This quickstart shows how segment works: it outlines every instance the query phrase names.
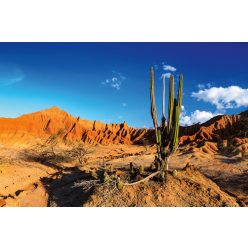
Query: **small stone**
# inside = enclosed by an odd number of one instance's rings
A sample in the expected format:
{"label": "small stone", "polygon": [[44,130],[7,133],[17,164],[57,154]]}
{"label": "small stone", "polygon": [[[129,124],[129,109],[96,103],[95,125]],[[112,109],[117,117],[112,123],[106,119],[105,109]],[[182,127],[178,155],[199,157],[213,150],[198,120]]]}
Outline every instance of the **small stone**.
{"label": "small stone", "polygon": [[6,201],[4,199],[0,199],[0,207],[2,207],[6,205]]}

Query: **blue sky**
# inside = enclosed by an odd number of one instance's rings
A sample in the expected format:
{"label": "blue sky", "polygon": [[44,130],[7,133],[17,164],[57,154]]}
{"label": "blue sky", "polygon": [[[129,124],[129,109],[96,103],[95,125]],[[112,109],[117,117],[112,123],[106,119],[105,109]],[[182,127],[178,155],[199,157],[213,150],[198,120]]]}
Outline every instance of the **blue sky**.
{"label": "blue sky", "polygon": [[0,116],[9,117],[15,117],[22,114],[36,111],[56,105],[75,116],[79,116],[83,119],[98,120],[106,122],[120,122],[127,121],[130,126],[141,127],[152,127],[149,106],[149,70],[152,65],[155,69],[155,88],[159,113],[161,108],[161,74],[169,75],[170,72],[177,78],[181,72],[184,76],[184,91],[183,104],[184,108],[181,121],[183,125],[189,125],[195,122],[202,122],[219,113],[238,113],[248,108],[248,43],[0,43]]}

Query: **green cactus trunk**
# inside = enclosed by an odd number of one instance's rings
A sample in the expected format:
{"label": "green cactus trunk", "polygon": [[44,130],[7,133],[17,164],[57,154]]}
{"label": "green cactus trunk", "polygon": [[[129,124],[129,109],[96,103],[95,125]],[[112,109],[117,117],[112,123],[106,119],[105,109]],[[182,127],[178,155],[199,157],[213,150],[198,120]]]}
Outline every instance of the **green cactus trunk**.
{"label": "green cactus trunk", "polygon": [[170,76],[169,91],[169,95],[168,112],[168,122],[167,126],[168,130],[168,133],[170,133],[172,128],[173,115],[174,109],[174,79],[173,75]]}
{"label": "green cactus trunk", "polygon": [[153,68],[151,68],[150,77],[150,93],[151,109],[151,113],[153,121],[153,125],[154,125],[156,139],[157,151],[159,157],[160,159],[160,152],[161,136],[160,131],[158,125],[157,115],[156,106],[155,98],[154,87],[154,72]]}

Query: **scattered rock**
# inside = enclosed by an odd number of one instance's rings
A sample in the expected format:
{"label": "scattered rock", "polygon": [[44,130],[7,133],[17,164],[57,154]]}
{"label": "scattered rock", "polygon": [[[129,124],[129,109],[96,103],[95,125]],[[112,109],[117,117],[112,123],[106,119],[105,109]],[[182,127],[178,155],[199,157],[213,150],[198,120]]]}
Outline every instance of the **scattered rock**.
{"label": "scattered rock", "polygon": [[6,205],[6,201],[4,199],[0,199],[0,207],[2,207]]}

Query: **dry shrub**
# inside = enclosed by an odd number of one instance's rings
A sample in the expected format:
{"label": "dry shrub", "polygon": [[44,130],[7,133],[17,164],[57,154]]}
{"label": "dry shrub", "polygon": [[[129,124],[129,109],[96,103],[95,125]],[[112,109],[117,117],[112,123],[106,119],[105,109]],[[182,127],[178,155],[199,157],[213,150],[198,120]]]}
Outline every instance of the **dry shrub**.
{"label": "dry shrub", "polygon": [[90,153],[91,151],[86,148],[81,144],[75,146],[69,149],[64,149],[60,148],[57,144],[53,143],[47,143],[47,142],[44,144],[40,144],[36,145],[33,149],[28,149],[23,152],[22,156],[24,160],[38,162],[47,165],[53,164],[56,165],[60,163],[68,163],[72,162],[76,160],[80,163],[80,165],[86,164],[87,160],[86,155]]}

